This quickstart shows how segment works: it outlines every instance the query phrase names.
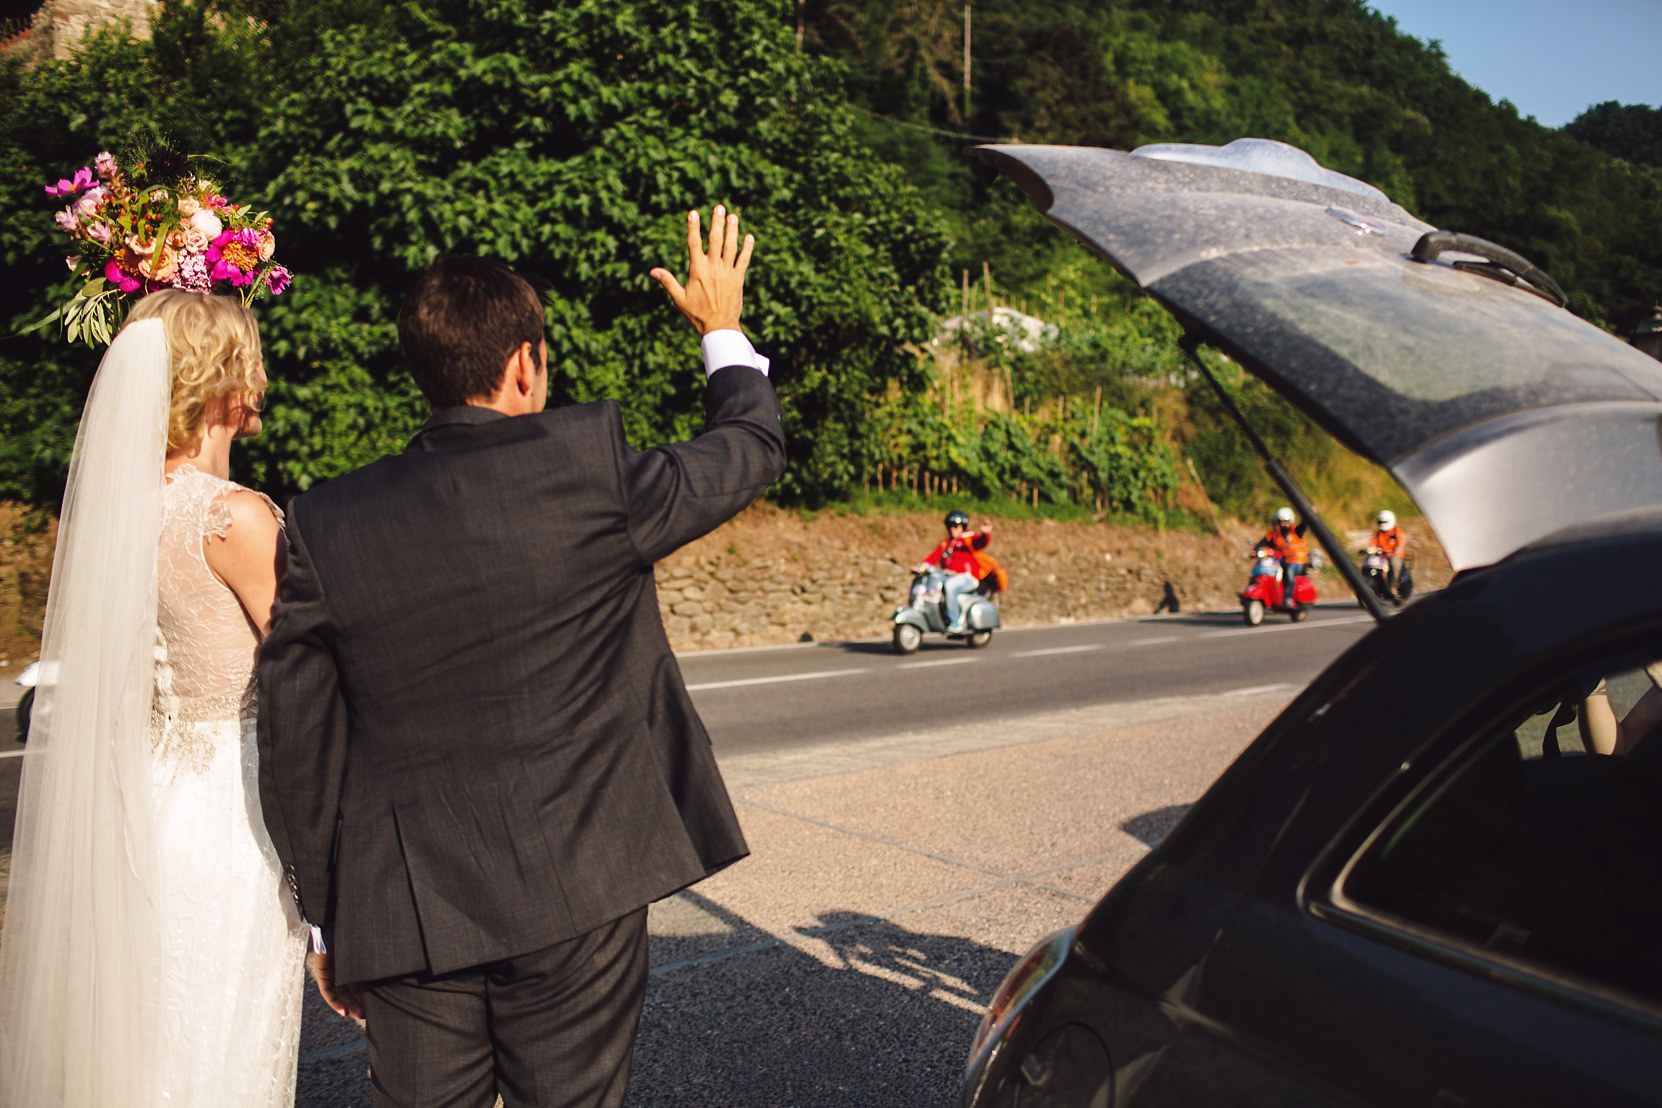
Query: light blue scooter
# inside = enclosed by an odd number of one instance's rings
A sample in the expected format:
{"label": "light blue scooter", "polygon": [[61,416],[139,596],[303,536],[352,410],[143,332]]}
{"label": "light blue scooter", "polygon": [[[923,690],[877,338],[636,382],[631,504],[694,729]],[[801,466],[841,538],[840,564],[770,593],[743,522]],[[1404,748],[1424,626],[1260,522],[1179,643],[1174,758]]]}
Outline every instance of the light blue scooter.
{"label": "light blue scooter", "polygon": [[958,599],[964,613],[964,631],[949,633],[944,607],[944,575],[936,566],[924,565],[917,569],[910,588],[908,603],[896,609],[892,617],[894,650],[904,656],[918,651],[924,634],[928,632],[946,634],[948,638],[966,641],[973,650],[983,648],[990,642],[994,630],[1001,625],[997,606],[990,597],[979,590],[964,594]]}

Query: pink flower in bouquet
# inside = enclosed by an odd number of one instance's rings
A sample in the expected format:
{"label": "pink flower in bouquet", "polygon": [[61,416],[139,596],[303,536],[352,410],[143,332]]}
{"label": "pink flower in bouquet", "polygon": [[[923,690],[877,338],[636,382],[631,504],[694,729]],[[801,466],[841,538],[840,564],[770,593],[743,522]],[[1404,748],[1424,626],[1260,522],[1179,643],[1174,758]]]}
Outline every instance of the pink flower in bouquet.
{"label": "pink flower in bouquet", "polygon": [[106,264],[104,273],[105,279],[119,288],[122,293],[129,294],[142,290],[144,282],[138,274],[138,259],[127,250],[123,249],[116,252]]}
{"label": "pink flower in bouquet", "polygon": [[60,178],[56,186],[50,185],[45,186],[46,195],[58,198],[72,196],[93,185],[94,179],[92,172],[89,168],[83,167],[78,169],[72,179]]}
{"label": "pink flower in bouquet", "polygon": [[292,278],[291,272],[285,267],[281,265],[275,265],[268,270],[265,276],[265,285],[273,295],[279,295],[290,285]]}
{"label": "pink flower in bouquet", "polygon": [[238,288],[251,284],[254,279],[254,271],[260,263],[258,248],[258,232],[249,227],[240,230],[226,231],[217,236],[209,247],[206,258],[212,264],[211,275],[215,281],[223,280]]}
{"label": "pink flower in bouquet", "polygon": [[212,283],[209,264],[205,256],[200,253],[187,253],[179,257],[176,274],[173,280],[174,287],[187,291],[205,293],[211,291]]}
{"label": "pink flower in bouquet", "polygon": [[85,233],[90,240],[101,245],[106,245],[112,236],[112,227],[107,223],[95,223],[85,228]]}
{"label": "pink flower in bouquet", "polygon": [[208,236],[203,230],[193,225],[187,225],[183,233],[182,249],[187,253],[196,254],[201,254],[205,253],[212,241],[212,237]]}
{"label": "pink flower in bouquet", "polygon": [[179,198],[177,205],[178,212],[181,218],[188,220],[200,209],[200,202],[193,197],[185,196]]}
{"label": "pink flower in bouquet", "polygon": [[95,157],[94,166],[98,176],[102,179],[107,180],[114,174],[118,167],[115,159],[108,151],[102,151]]}
{"label": "pink flower in bouquet", "polygon": [[221,235],[224,230],[223,221],[212,211],[200,208],[189,217],[189,223],[190,227],[200,230],[209,242]]}
{"label": "pink flower in bouquet", "polygon": [[76,215],[83,219],[90,219],[96,216],[100,208],[109,195],[107,190],[100,186],[95,186],[81,196],[72,206]]}
{"label": "pink flower in bouquet", "polygon": [[67,208],[57,212],[54,217],[59,227],[70,234],[74,234],[80,225],[72,209]]}
{"label": "pink flower in bouquet", "polygon": [[270,261],[275,251],[275,239],[268,229],[260,232],[258,247],[259,258],[263,262]]}

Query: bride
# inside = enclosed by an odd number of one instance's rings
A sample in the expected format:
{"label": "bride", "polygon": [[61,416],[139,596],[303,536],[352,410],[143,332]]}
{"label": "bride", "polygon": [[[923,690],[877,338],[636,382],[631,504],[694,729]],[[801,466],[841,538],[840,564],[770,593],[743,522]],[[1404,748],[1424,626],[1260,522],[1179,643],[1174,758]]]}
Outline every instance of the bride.
{"label": "bride", "polygon": [[42,644],[42,680],[25,760],[0,948],[0,1104],[90,1106],[284,1106],[293,1104],[305,940],[259,812],[252,675],[258,641],[269,623],[281,554],[280,512],[268,499],[227,480],[231,442],[258,433],[265,378],[254,317],[233,298],[166,289],[141,297],[98,368],[80,425],[62,512]]}

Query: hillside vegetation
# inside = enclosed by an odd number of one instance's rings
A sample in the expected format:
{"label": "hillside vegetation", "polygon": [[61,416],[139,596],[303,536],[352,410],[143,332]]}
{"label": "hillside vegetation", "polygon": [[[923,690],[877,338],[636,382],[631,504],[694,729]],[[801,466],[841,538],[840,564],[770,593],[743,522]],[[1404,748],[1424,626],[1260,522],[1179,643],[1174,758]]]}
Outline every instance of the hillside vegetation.
{"label": "hillside vegetation", "polygon": [[[875,498],[964,499],[1040,514],[1202,529],[1217,515],[1256,517],[1280,499],[1211,394],[1182,361],[1172,319],[1045,222],[1009,184],[977,174],[964,153],[979,137],[1118,146],[1259,136],[1293,141],[1333,168],[1367,179],[1428,221],[1508,244],[1552,272],[1585,318],[1624,331],[1662,292],[1657,112],[1602,104],[1561,132],[1544,128],[1459,81],[1436,46],[1409,38],[1358,0],[978,0],[966,90],[962,0],[804,0],[800,3],[676,0],[427,0],[166,0],[147,41],[111,26],[62,63],[11,54],[0,61],[0,498],[55,505],[96,354],[32,326],[69,295],[43,184],[111,149],[131,163],[166,145],[197,156],[235,199],[273,213],[280,259],[298,274],[290,292],[259,307],[272,383],[264,436],[237,455],[238,478],[281,498],[401,446],[424,414],[399,364],[393,320],[405,286],[441,252],[488,253],[545,280],[556,402],[615,397],[641,444],[692,433],[701,414],[693,341],[645,272],[678,257],[684,207],[722,201],[740,212],[760,243],[745,320],[774,364],[793,455],[776,500],[810,508]],[[1230,387],[1323,507],[1351,516],[1408,504],[1384,474],[1348,454],[1260,387],[1235,375]],[[1055,328],[1036,350],[984,321],[1013,306]]]}

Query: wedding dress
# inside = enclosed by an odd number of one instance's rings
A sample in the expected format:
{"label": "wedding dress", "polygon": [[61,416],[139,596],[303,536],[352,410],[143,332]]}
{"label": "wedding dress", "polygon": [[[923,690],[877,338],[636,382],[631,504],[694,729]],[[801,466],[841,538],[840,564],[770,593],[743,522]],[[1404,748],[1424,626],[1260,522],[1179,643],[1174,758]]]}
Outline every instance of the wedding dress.
{"label": "wedding dress", "polygon": [[292,1105],[303,979],[304,937],[258,809],[252,672],[258,638],[235,596],[206,566],[204,544],[230,524],[224,497],[237,486],[189,468],[162,478],[170,384],[167,338],[159,320],[132,323],[115,338],[94,379],[78,433],[63,505],[42,638],[41,672],[19,797],[0,949],[0,1105],[111,1108]]}
{"label": "wedding dress", "polygon": [[171,475],[166,489],[157,564],[158,597],[155,690],[150,727],[161,885],[166,891],[160,1038],[172,1057],[157,1071],[166,1103],[281,1108],[293,1104],[305,947],[301,927],[261,816],[258,786],[254,684],[257,637],[236,596],[209,569],[202,549],[210,537],[224,537],[232,521],[224,499],[239,486],[183,465]]}

